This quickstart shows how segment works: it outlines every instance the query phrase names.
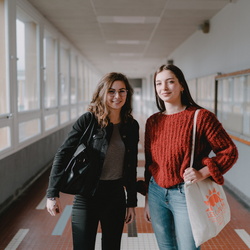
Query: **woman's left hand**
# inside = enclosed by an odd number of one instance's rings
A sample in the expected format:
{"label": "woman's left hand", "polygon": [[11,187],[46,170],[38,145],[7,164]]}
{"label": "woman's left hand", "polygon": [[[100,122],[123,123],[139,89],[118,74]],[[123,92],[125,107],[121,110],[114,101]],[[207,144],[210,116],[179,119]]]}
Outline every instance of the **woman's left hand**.
{"label": "woman's left hand", "polygon": [[126,212],[125,223],[128,224],[132,223],[135,219],[135,208],[133,207],[128,207]]}
{"label": "woman's left hand", "polygon": [[60,200],[58,197],[55,197],[55,200],[50,200],[52,199],[47,198],[47,204],[46,202],[47,211],[53,216],[57,215],[57,214],[61,213],[62,210]]}
{"label": "woman's left hand", "polygon": [[184,173],[183,177],[185,182],[189,182],[194,183],[205,179],[210,176],[208,167],[206,166],[199,170],[199,171],[193,168],[187,168],[184,172]]}

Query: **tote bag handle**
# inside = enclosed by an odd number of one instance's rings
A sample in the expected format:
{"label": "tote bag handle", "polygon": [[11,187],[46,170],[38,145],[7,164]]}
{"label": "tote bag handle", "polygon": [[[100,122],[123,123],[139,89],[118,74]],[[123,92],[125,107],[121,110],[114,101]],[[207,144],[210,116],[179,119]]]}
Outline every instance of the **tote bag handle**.
{"label": "tote bag handle", "polygon": [[192,143],[191,154],[190,165],[191,169],[193,167],[194,157],[195,144],[196,132],[197,117],[200,110],[201,109],[197,109],[195,112],[194,116],[193,129]]}

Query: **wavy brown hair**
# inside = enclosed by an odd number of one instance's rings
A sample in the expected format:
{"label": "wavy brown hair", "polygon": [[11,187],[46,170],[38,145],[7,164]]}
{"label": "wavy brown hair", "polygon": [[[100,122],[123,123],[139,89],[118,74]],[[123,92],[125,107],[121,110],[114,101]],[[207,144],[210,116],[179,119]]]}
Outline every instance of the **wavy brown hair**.
{"label": "wavy brown hair", "polygon": [[106,127],[109,123],[110,122],[109,117],[109,110],[108,106],[106,102],[107,96],[107,94],[109,90],[112,86],[115,81],[123,81],[127,90],[127,94],[126,101],[121,110],[120,116],[121,116],[121,123],[125,123],[129,120],[127,119],[133,118],[132,114],[132,100],[133,90],[127,78],[124,74],[115,72],[111,72],[103,76],[102,78],[99,82],[95,91],[93,95],[92,100],[88,108],[89,111],[93,113],[96,117],[100,126],[102,127]]}
{"label": "wavy brown hair", "polygon": [[186,81],[183,73],[180,68],[177,67],[177,66],[170,64],[172,65],[163,65],[157,69],[157,70],[154,75],[154,86],[156,101],[157,108],[158,108],[160,112],[164,112],[166,109],[164,103],[164,101],[160,99],[157,93],[156,88],[156,78],[157,74],[165,70],[170,70],[176,77],[183,88],[184,89],[181,95],[181,101],[184,106],[194,106],[198,108],[203,108],[197,104],[193,99],[190,93],[188,85]]}

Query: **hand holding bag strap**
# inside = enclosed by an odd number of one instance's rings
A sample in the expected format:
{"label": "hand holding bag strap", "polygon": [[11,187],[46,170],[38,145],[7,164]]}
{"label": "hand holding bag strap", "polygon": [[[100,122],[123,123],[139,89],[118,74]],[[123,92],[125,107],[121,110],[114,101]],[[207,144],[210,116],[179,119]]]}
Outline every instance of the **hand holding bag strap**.
{"label": "hand holding bag strap", "polygon": [[194,157],[195,145],[196,131],[197,117],[200,110],[201,109],[197,109],[195,112],[194,116],[193,127],[192,142],[191,154],[190,165],[191,169],[193,167]]}

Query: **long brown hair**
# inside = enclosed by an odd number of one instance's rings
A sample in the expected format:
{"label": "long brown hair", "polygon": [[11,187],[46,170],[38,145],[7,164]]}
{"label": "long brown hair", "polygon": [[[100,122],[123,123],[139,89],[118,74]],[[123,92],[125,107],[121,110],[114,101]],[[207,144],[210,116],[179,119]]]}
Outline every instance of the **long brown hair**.
{"label": "long brown hair", "polygon": [[177,66],[170,64],[172,65],[163,65],[160,67],[158,69],[155,73],[154,76],[154,86],[156,101],[157,108],[158,108],[160,112],[164,112],[166,109],[164,103],[164,101],[160,99],[157,93],[156,88],[156,78],[157,74],[165,70],[170,70],[176,77],[183,88],[184,89],[182,92],[181,97],[181,101],[184,106],[194,106],[198,108],[203,108],[197,104],[193,99],[190,93],[187,82],[186,81],[183,73],[180,68],[177,67]]}
{"label": "long brown hair", "polygon": [[106,102],[108,92],[115,80],[116,81],[123,81],[127,90],[127,94],[126,101],[121,110],[120,117],[121,115],[121,122],[125,123],[126,122],[127,122],[129,118],[133,118],[131,112],[132,114],[132,100],[133,90],[127,78],[124,74],[115,72],[111,72],[103,76],[101,80],[99,82],[95,91],[93,95],[92,100],[88,108],[89,111],[93,113],[96,117],[100,126],[102,127],[106,127],[108,125],[109,121],[109,109]]}

